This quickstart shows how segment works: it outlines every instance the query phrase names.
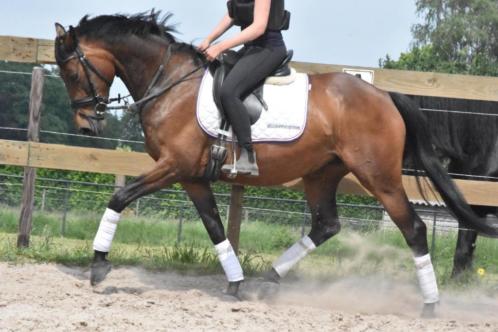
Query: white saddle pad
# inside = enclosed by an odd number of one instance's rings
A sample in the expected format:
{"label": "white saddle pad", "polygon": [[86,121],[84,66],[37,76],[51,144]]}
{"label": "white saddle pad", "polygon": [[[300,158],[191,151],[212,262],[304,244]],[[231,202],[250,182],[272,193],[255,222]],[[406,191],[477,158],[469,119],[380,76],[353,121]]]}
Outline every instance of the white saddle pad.
{"label": "white saddle pad", "polygon": [[[281,86],[264,84],[263,97],[268,107],[268,111],[263,109],[259,120],[251,127],[252,131],[252,137],[254,142],[280,142],[293,141],[301,136],[305,128],[307,115],[308,101],[309,83],[307,74],[297,74],[296,80],[292,84]],[[221,117],[213,99],[212,91],[213,81],[213,77],[207,70],[203,78],[197,102],[197,116],[198,122],[202,129],[211,137],[217,137],[221,121]]]}

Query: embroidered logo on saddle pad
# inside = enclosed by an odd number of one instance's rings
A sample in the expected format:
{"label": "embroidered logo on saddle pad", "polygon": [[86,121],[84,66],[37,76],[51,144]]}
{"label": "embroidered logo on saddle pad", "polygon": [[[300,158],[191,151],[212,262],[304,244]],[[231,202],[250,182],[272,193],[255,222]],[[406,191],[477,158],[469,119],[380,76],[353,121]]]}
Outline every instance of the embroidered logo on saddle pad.
{"label": "embroidered logo on saddle pad", "polygon": [[[305,128],[307,115],[309,86],[308,75],[299,73],[294,82],[288,85],[273,85],[265,84],[263,90],[263,98],[269,110],[262,110],[260,118],[251,126],[253,142],[285,142],[295,140],[301,136]],[[221,117],[213,99],[213,76],[206,70],[201,86],[197,102],[197,116],[198,122],[202,129],[210,136],[214,138],[217,137],[221,121]]]}

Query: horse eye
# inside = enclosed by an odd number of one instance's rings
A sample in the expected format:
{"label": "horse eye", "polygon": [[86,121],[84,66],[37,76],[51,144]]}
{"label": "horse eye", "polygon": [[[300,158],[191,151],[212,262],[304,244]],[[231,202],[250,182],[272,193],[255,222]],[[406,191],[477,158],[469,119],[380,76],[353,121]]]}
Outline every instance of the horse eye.
{"label": "horse eye", "polygon": [[68,80],[75,82],[79,80],[79,75],[76,71],[75,73],[71,73],[68,78],[70,79]]}

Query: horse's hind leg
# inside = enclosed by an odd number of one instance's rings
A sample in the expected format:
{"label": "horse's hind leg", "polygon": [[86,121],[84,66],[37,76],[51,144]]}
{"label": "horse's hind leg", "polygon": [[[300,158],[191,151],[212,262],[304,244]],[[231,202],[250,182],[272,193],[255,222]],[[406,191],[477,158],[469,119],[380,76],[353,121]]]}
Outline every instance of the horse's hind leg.
{"label": "horse's hind leg", "polygon": [[[464,229],[465,225],[459,223],[458,238],[454,258],[454,264],[452,272],[452,278],[456,278],[466,271],[470,270],[472,267],[478,232],[468,229]],[[471,205],[473,211],[480,217],[485,218],[489,214],[497,214],[497,207]]]}
{"label": "horse's hind leg", "polygon": [[238,297],[238,291],[240,283],[244,280],[243,271],[239,261],[229,241],[225,235],[224,229],[213,194],[208,181],[201,180],[193,182],[183,182],[182,185],[193,202],[212,241],[218,254],[218,258],[224,270],[229,284],[226,294]]}
{"label": "horse's hind leg", "polygon": [[[476,245],[477,235],[478,235],[476,231],[468,229],[460,229],[458,231],[458,236],[454,258],[453,265],[454,263],[451,277],[456,278],[460,276],[463,272],[471,269],[473,260],[473,256]],[[459,227],[465,227],[465,226],[459,223]]]}
{"label": "horse's hind leg", "polygon": [[[410,205],[401,181],[401,163],[396,162],[395,159],[391,158],[393,164],[389,165],[389,157],[382,160],[373,157],[372,162],[361,167],[351,167],[353,174],[359,179],[363,186],[369,190],[383,205],[391,218],[401,231],[404,237],[406,242],[414,254],[414,258],[417,271],[417,275],[425,303],[423,316],[428,317],[433,315],[435,305],[439,300],[439,294],[435,275],[428,248],[426,226]],[[378,158],[382,158],[382,153],[378,151]]]}
{"label": "horse's hind leg", "polygon": [[303,178],[306,196],[312,215],[312,227],[310,233],[297,242],[273,263],[272,270],[268,273],[267,278],[272,281],[277,282],[286,275],[290,270],[295,265],[310,252],[338,233],[341,227],[339,222],[336,204],[336,190],[339,182],[344,176],[348,172],[342,163],[337,161],[310,175]]}
{"label": "horse's hind leg", "polygon": [[127,206],[135,200],[143,196],[157,191],[173,183],[177,180],[167,161],[158,161],[153,169],[146,174],[135,179],[135,180],[118,191],[113,195],[102,218],[93,244],[94,252],[94,256],[91,268],[91,274],[90,281],[93,286],[103,281],[111,269],[111,264],[106,258],[110,250],[116,229],[120,219],[121,213]]}

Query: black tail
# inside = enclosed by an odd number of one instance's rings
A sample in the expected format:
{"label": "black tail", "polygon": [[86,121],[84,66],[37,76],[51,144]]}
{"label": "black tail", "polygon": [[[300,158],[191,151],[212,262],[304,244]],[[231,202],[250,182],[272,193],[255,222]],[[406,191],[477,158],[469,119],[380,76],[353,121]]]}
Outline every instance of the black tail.
{"label": "black tail", "polygon": [[391,98],[398,109],[405,123],[407,132],[406,143],[412,153],[417,164],[421,166],[436,188],[451,212],[461,221],[469,227],[487,236],[498,237],[498,218],[494,217],[484,218],[479,218],[472,210],[461,193],[447,173],[435,155],[431,142],[431,135],[427,128],[425,117],[407,96],[397,93],[390,93]]}

